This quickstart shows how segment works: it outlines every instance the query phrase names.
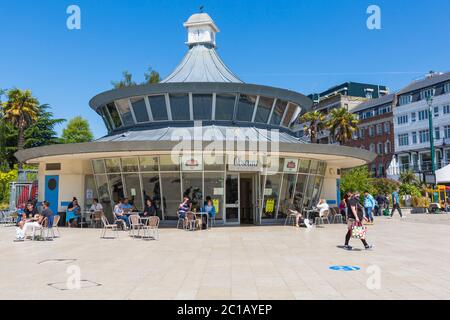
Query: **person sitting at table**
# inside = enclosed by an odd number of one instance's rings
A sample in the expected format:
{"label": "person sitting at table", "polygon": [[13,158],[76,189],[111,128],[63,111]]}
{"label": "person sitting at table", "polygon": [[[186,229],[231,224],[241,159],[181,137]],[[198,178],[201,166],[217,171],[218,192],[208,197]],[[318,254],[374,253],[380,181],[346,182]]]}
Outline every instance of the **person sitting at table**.
{"label": "person sitting at table", "polygon": [[114,208],[113,212],[117,219],[125,222],[126,228],[128,228],[130,224],[129,222],[129,218],[126,216],[125,212],[122,207],[122,200],[118,200],[120,201],[114,206]]}
{"label": "person sitting at table", "polygon": [[133,205],[131,204],[130,203],[128,198],[124,198],[121,203],[121,208],[124,212],[125,214],[128,213],[132,212],[133,210]]}
{"label": "person sitting at table", "polygon": [[184,195],[183,201],[179,206],[178,210],[178,214],[179,218],[184,219],[186,218],[186,213],[191,210],[191,207],[192,205],[188,196],[186,195]]}
{"label": "person sitting at table", "polygon": [[209,218],[212,219],[214,219],[216,214],[216,211],[211,198],[209,197],[207,197],[206,200],[206,204],[201,208],[201,212],[203,212],[207,213]]}
{"label": "person sitting at table", "polygon": [[67,222],[69,227],[77,227],[77,222],[78,220],[81,216],[81,208],[78,203],[77,197],[73,197],[73,198],[72,202],[68,205],[66,213],[66,224]]}
{"label": "person sitting at table", "polygon": [[319,217],[323,217],[325,212],[328,211],[329,211],[329,206],[326,201],[325,199],[320,199],[319,202],[316,207],[319,211]]}
{"label": "person sitting at table", "polygon": [[103,213],[103,208],[102,204],[99,203],[97,198],[94,198],[93,201],[93,203],[90,208],[90,211],[94,213]]}
{"label": "person sitting at table", "polygon": [[141,217],[146,217],[155,216],[156,214],[156,209],[153,204],[151,199],[149,198],[147,198],[145,202],[145,204],[144,211],[141,213],[140,214]]}
{"label": "person sitting at table", "polygon": [[27,230],[34,227],[35,228],[40,228],[42,225],[44,218],[48,218],[48,223],[50,226],[53,222],[53,213],[51,209],[49,208],[50,204],[48,201],[44,201],[43,204],[43,209],[41,213],[40,214],[36,214],[33,218],[26,219],[22,227],[19,227],[17,231],[17,236],[18,240],[22,240],[25,238]]}

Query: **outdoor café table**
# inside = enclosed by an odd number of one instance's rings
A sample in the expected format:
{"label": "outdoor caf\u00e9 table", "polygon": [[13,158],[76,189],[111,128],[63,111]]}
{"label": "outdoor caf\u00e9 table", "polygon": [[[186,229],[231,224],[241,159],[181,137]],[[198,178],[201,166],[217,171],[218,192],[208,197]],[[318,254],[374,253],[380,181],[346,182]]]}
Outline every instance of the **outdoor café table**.
{"label": "outdoor caf\u00e9 table", "polygon": [[306,216],[310,221],[311,219],[311,214],[318,213],[318,210],[316,209],[307,209],[306,211],[305,209],[306,215]]}

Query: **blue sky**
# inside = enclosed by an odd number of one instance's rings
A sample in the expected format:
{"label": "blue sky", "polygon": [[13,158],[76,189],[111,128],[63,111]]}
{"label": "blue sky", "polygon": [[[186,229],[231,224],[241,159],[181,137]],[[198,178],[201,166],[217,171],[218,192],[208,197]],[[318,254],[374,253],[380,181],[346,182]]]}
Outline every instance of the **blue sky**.
{"label": "blue sky", "polygon": [[[269,85],[295,90],[305,94],[321,91],[344,81],[355,81],[382,84],[396,90],[429,71],[450,71],[450,0],[419,1],[341,0],[226,0],[131,0],[127,1],[105,0],[0,0],[0,88],[29,88],[40,101],[51,105],[56,116],[68,119],[80,115],[88,119],[96,137],[104,135],[106,131],[100,117],[88,107],[88,102],[96,94],[111,89],[111,81],[120,79],[123,70],[129,70],[137,81],[142,81],[145,70],[150,65],[164,77],[173,70],[186,52],[186,32],[181,24],[203,4],[221,30],[217,37],[218,51],[225,63],[245,82]],[[81,30],[68,30],[66,26],[66,9],[71,3],[81,7]],[[381,30],[370,30],[366,27],[367,7],[373,3],[381,8]]]}

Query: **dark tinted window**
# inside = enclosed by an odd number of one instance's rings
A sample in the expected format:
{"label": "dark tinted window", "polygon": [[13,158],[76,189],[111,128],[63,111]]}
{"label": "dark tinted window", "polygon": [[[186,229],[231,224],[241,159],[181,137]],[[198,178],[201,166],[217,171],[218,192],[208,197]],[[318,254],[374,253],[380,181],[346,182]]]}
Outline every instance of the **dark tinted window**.
{"label": "dark tinted window", "polygon": [[255,104],[256,98],[255,96],[244,95],[240,95],[238,102],[238,107],[237,111],[236,120],[241,121],[246,121],[250,122],[252,119]]}
{"label": "dark tinted window", "polygon": [[115,127],[116,128],[121,127],[122,123],[121,122],[120,117],[114,104],[115,103],[109,103],[108,105],[107,103],[107,108],[111,117],[113,123]]}
{"label": "dark tinted window", "polygon": [[194,120],[210,120],[212,116],[212,95],[210,94],[193,94],[193,112]]}
{"label": "dark tinted window", "polygon": [[167,110],[166,105],[165,96],[163,95],[159,95],[155,96],[150,96],[148,97],[153,117],[153,120],[158,121],[164,120],[168,120]]}
{"label": "dark tinted window", "polygon": [[172,120],[189,120],[190,118],[189,102],[189,98],[188,94],[170,94],[169,96],[170,100],[170,104],[172,116]]}
{"label": "dark tinted window", "polygon": [[288,104],[288,109],[282,125],[287,127],[289,126],[293,116],[294,116],[295,111],[297,110],[297,106],[291,103]]}
{"label": "dark tinted window", "polygon": [[216,97],[216,102],[215,119],[218,120],[232,120],[234,111],[235,97],[235,95],[231,94],[217,94]]}
{"label": "dark tinted window", "polygon": [[112,124],[111,120],[108,115],[106,111],[106,107],[101,107],[100,109],[100,113],[104,122],[106,126],[108,131],[111,131],[112,129]]}
{"label": "dark tinted window", "polygon": [[118,110],[122,118],[122,119],[124,126],[130,126],[134,124],[134,122],[130,108],[129,102],[128,99],[121,99],[123,100],[118,100],[115,102]]}
{"label": "dark tinted window", "polygon": [[137,123],[147,122],[149,121],[149,117],[146,106],[144,98],[132,98],[131,101],[132,106],[136,119]]}
{"label": "dark tinted window", "polygon": [[275,125],[279,125],[283,116],[287,103],[286,101],[278,100],[277,99],[275,106],[274,111],[271,118],[270,123],[271,124]]}
{"label": "dark tinted window", "polygon": [[266,97],[261,96],[259,100],[257,111],[255,117],[255,122],[263,123],[267,123],[270,113],[271,110],[273,105],[274,99]]}

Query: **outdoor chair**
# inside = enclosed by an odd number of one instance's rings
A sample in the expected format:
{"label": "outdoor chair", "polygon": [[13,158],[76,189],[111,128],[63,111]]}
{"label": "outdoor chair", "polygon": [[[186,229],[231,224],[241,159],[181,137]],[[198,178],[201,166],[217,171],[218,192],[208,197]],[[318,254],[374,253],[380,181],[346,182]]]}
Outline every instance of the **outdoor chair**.
{"label": "outdoor chair", "polygon": [[343,217],[341,213],[340,212],[339,208],[335,207],[336,208],[331,208],[332,212],[332,217],[331,215],[332,222],[330,223],[338,223],[342,224],[343,222]]}
{"label": "outdoor chair", "polygon": [[185,221],[186,226],[185,229],[190,229],[188,230],[195,231],[196,229],[196,223],[197,225],[196,215],[192,212],[187,212],[186,215],[186,223]]}
{"label": "outdoor chair", "polygon": [[100,224],[101,227],[101,219],[102,213],[100,212],[94,212],[93,214],[92,212],[91,227],[97,228]]}
{"label": "outdoor chair", "polygon": [[153,233],[153,237],[155,240],[159,240],[159,226],[160,220],[158,216],[153,216],[149,218],[147,224],[142,227],[142,228],[144,232],[143,238],[148,238],[150,237],[149,233],[151,232]]}
{"label": "outdoor chair", "polygon": [[215,214],[212,218],[208,215],[207,221],[208,227],[208,229],[211,229],[213,225],[217,224],[216,223],[216,216]]}
{"label": "outdoor chair", "polygon": [[300,213],[295,210],[291,209],[288,209],[288,212],[285,221],[284,225],[290,224],[292,221],[292,225],[295,226],[296,222],[297,213],[298,214]]}
{"label": "outdoor chair", "polygon": [[123,230],[125,231],[127,230],[127,226],[125,221],[117,218],[117,216],[113,213],[114,220],[114,224],[118,225],[117,226],[121,225]]}
{"label": "outdoor chair", "polygon": [[100,238],[105,238],[107,231],[109,230],[113,231],[113,232],[117,238],[119,237],[118,228],[117,224],[110,224],[106,217],[103,214],[101,217],[102,224],[103,222],[103,227],[101,233]]}
{"label": "outdoor chair", "polygon": [[325,224],[325,220],[329,225],[330,222],[328,217],[329,215],[329,210],[326,210],[321,218],[320,216],[315,218],[315,223],[316,227],[320,225],[321,225]]}
{"label": "outdoor chair", "polygon": [[53,236],[59,238],[60,236],[60,232],[58,226],[60,220],[60,216],[59,215],[55,215],[53,218],[53,223],[52,228],[57,231],[57,235],[56,236],[53,230]]}
{"label": "outdoor chair", "polygon": [[144,225],[141,223],[140,222],[139,216],[134,214],[129,216],[130,226],[130,230],[129,232],[130,236],[135,237],[135,232],[137,229],[137,235],[139,238],[140,231],[143,227]]}
{"label": "outdoor chair", "polygon": [[177,229],[179,229],[180,222],[181,222],[182,228],[182,229],[186,229],[187,225],[186,222],[186,218],[181,218],[178,212],[177,213],[178,218],[177,225]]}

